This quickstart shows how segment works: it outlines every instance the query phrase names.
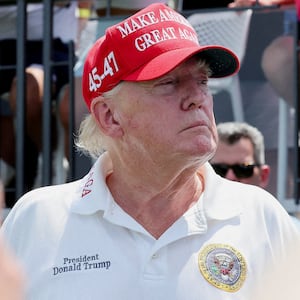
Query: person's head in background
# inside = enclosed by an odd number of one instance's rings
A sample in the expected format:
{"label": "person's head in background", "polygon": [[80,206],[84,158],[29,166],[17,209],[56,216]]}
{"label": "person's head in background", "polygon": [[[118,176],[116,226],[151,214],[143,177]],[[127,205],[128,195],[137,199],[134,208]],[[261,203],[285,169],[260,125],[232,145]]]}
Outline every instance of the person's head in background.
{"label": "person's head in background", "polygon": [[219,139],[218,146],[215,155],[210,161],[211,164],[218,174],[230,180],[251,184],[266,188],[268,184],[270,172],[270,166],[265,163],[264,139],[262,133],[256,128],[246,123],[238,122],[226,122],[218,124],[217,128]]}

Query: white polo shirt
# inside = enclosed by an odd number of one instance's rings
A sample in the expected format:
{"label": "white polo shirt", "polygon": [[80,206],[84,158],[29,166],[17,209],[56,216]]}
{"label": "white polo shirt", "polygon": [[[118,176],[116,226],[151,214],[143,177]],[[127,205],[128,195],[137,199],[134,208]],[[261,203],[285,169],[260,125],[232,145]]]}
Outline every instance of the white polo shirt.
{"label": "white polo shirt", "polygon": [[277,254],[284,255],[290,240],[297,238],[296,229],[287,213],[270,194],[259,188],[226,180],[216,175],[210,165],[206,163],[205,190],[197,204],[191,208],[179,219],[157,240],[116,204],[105,183],[106,176],[113,171],[108,154],[103,154],[90,171],[82,180],[62,185],[46,187],[29,192],[19,200],[5,221],[3,231],[10,245],[23,264],[28,275],[28,299],[35,300],[53,299],[70,300],[82,299],[129,300],[192,300],[251,299],[251,294],[258,283],[262,282],[269,262],[273,263],[281,259]]}

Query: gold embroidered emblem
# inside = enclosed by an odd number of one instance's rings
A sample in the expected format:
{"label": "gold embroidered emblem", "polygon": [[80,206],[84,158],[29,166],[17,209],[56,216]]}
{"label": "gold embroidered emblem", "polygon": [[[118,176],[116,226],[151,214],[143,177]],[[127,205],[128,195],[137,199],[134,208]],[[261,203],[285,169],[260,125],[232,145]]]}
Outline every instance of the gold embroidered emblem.
{"label": "gold embroidered emblem", "polygon": [[230,292],[235,292],[239,290],[242,286],[245,280],[246,276],[247,268],[245,260],[241,253],[232,247],[228,245],[222,244],[210,244],[201,249],[198,256],[198,262],[199,268],[201,273],[208,282],[214,286],[225,291]]}

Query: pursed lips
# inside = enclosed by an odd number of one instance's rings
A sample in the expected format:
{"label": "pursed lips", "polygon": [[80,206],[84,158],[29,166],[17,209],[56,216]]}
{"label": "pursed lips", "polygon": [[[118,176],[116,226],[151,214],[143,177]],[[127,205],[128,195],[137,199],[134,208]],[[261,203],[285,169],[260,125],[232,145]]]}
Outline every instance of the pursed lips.
{"label": "pursed lips", "polygon": [[203,121],[198,121],[190,124],[182,129],[180,132],[182,132],[188,130],[195,129],[201,127],[205,127],[209,128],[208,124],[206,123],[208,122],[206,122],[202,120]]}

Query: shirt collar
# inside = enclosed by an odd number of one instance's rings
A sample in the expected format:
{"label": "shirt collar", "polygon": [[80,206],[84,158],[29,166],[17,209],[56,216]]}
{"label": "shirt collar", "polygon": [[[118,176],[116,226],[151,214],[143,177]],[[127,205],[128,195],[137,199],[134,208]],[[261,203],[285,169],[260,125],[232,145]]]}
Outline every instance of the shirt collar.
{"label": "shirt collar", "polygon": [[111,202],[112,196],[106,184],[106,178],[112,171],[112,163],[108,154],[106,152],[100,156],[92,167],[89,172],[81,181],[81,195],[76,200],[71,207],[71,211],[75,213],[86,215],[92,214],[98,211],[108,209]]}
{"label": "shirt collar", "polygon": [[[238,189],[238,184],[234,182],[225,179],[216,174],[210,164],[206,162],[205,167],[205,187],[204,192],[197,205],[197,210],[204,212],[205,217],[209,219],[224,220],[238,216],[241,212],[241,203],[242,199],[238,199],[231,191]],[[71,208],[72,212],[86,215],[95,213],[98,211],[106,211],[113,208],[114,204],[113,198],[106,184],[106,178],[112,171],[112,163],[108,154],[104,152],[97,160],[87,175],[82,179],[81,194],[74,202]]]}
{"label": "shirt collar", "polygon": [[242,206],[240,202],[244,199],[238,199],[237,195],[243,194],[238,192],[242,186],[242,184],[225,179],[220,176],[216,174],[212,167],[209,163],[205,163],[205,188],[203,196],[203,209],[205,214],[208,219],[224,220],[232,218],[240,215]]}

